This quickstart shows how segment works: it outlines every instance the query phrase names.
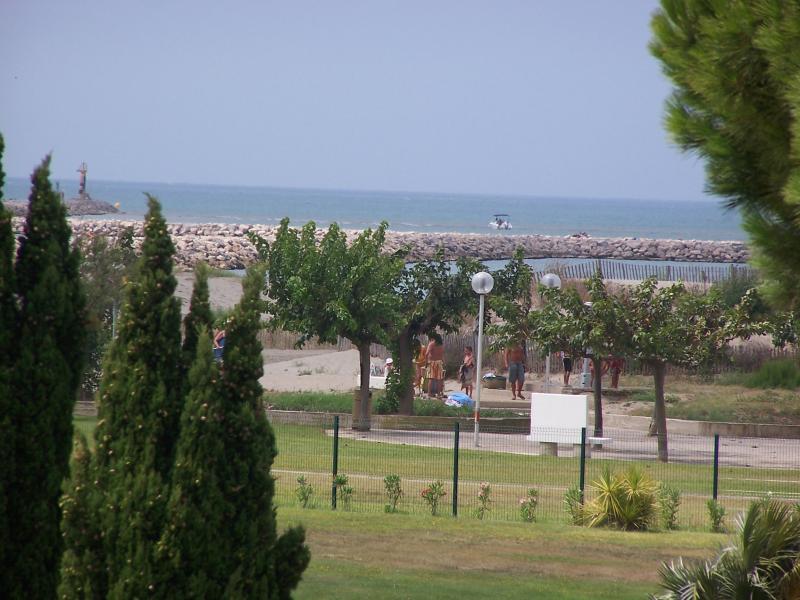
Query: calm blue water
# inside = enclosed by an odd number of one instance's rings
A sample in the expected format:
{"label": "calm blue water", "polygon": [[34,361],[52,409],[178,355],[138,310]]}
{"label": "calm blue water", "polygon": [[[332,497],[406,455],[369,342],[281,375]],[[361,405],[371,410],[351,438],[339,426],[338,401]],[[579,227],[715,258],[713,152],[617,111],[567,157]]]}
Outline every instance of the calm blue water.
{"label": "calm blue water", "polygon": [[[343,228],[361,229],[377,225],[382,220],[388,221],[391,229],[396,231],[487,233],[491,231],[487,225],[493,213],[508,213],[513,230],[495,235],[520,234],[566,235],[583,231],[595,237],[635,237],[720,240],[745,240],[738,213],[723,210],[719,201],[710,199],[697,201],[526,197],[519,196],[329,190],[96,181],[89,180],[88,189],[92,197],[110,202],[120,202],[124,215],[109,218],[140,219],[146,210],[145,191],[154,195],[161,201],[165,216],[169,222],[205,223],[213,222],[274,224],[287,215],[293,223],[300,224],[313,220],[323,227],[336,220]],[[3,196],[7,198],[27,198],[30,186],[26,179],[8,177]],[[57,181],[67,198],[76,196],[78,184],[74,179]]]}

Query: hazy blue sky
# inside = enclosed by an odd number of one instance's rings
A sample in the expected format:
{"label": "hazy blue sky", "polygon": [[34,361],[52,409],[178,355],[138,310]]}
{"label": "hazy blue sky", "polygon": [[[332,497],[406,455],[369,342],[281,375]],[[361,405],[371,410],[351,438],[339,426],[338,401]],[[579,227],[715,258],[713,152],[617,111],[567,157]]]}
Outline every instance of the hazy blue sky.
{"label": "hazy blue sky", "polygon": [[663,104],[670,88],[647,49],[655,0],[506,0],[229,1],[1,0],[0,5],[0,128],[6,139],[5,169],[11,176],[26,176],[46,152],[54,151],[53,174],[59,178],[76,178],[75,169],[85,159],[93,179],[236,184],[331,188],[506,193],[548,196],[690,199],[703,197],[703,164],[678,152],[662,128]]}

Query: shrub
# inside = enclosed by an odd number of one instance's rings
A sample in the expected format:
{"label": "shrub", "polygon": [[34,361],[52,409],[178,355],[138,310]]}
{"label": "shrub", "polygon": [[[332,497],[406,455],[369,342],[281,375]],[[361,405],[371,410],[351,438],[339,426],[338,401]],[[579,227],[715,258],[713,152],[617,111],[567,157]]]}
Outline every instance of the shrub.
{"label": "shrub", "polygon": [[385,512],[389,513],[393,513],[397,511],[397,505],[403,494],[401,486],[401,479],[399,475],[393,474],[385,476],[384,481],[385,490],[389,501],[385,506]]}
{"label": "shrub", "polygon": [[400,399],[403,387],[399,369],[392,369],[387,375],[385,380],[386,388],[384,394],[378,397],[376,402],[375,409],[378,414],[394,414],[398,413],[400,404]]}
{"label": "shrub", "polygon": [[336,488],[338,498],[341,502],[342,508],[345,510],[350,510],[352,496],[354,491],[352,487],[348,486],[348,477],[343,474],[337,475],[333,478],[333,484]]}
{"label": "shrub", "polygon": [[314,492],[312,485],[307,482],[304,475],[300,475],[297,479],[298,486],[295,492],[296,496],[300,502],[302,507],[306,508]]}
{"label": "shrub", "polygon": [[446,495],[443,484],[439,479],[435,481],[421,491],[421,496],[425,499],[429,506],[432,515],[435,516],[437,512],[439,500]]}
{"label": "shrub", "polygon": [[519,499],[520,506],[520,513],[523,521],[530,522],[534,522],[536,519],[535,513],[538,506],[538,490],[534,488],[529,488],[525,497]]}
{"label": "shrub", "polygon": [[747,387],[764,389],[775,388],[794,389],[800,387],[800,368],[794,360],[788,359],[783,359],[779,360],[772,360],[764,363],[759,370],[746,379],[746,383]]}
{"label": "shrub", "polygon": [[677,529],[677,520],[678,510],[681,500],[681,495],[679,490],[661,482],[658,492],[658,503],[662,526],[668,530]]}
{"label": "shrub", "polygon": [[479,506],[477,510],[477,517],[482,520],[485,515],[491,510],[489,506],[492,502],[491,497],[491,485],[487,482],[482,482],[479,487],[478,496]]}
{"label": "shrub", "polygon": [[711,531],[716,533],[720,533],[725,531],[724,523],[725,509],[717,500],[711,499],[706,502],[710,519]]}
{"label": "shrub", "polygon": [[565,492],[564,500],[565,508],[569,514],[573,525],[582,525],[585,521],[585,515],[583,503],[583,498],[580,489],[577,487],[572,487]]}
{"label": "shrub", "polygon": [[595,499],[585,507],[589,526],[607,526],[618,527],[625,530],[646,530],[652,525],[655,515],[657,485],[650,477],[633,466],[624,473],[611,474],[610,469],[606,468],[600,478],[592,483],[592,487],[597,491]]}

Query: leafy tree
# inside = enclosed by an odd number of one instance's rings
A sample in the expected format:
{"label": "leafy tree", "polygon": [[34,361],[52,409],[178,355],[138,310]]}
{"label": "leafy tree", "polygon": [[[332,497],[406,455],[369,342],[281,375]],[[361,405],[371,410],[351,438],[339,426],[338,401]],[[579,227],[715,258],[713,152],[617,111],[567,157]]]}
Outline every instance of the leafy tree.
{"label": "leafy tree", "polygon": [[787,309],[800,309],[800,270],[796,264],[800,252],[800,140],[800,90],[796,84],[800,75],[800,2],[796,0],[732,0],[724,2],[711,2],[704,0],[662,0],[661,9],[653,17],[651,51],[675,86],[667,105],[666,125],[681,148],[705,158],[708,190],[726,200],[728,206],[740,208],[752,243],[755,263],[766,280],[766,288],[770,296]]}
{"label": "leafy tree", "polygon": [[300,231],[290,228],[288,219],[283,219],[272,245],[257,236],[250,236],[270,269],[266,287],[267,311],[271,316],[271,326],[297,332],[301,335],[298,345],[315,336],[323,343],[335,343],[340,336],[350,340],[359,350],[360,374],[359,396],[361,409],[358,427],[369,429],[369,388],[370,344],[377,342],[388,342],[387,330],[400,320],[399,296],[396,291],[403,267],[402,256],[388,256],[382,253],[387,225],[383,223],[375,230],[368,229],[357,235],[349,245],[345,234],[337,224],[333,224],[317,243],[315,223],[309,222]]}
{"label": "leafy tree", "polygon": [[93,591],[101,596],[130,597],[146,595],[156,584],[155,546],[160,536],[164,521],[182,402],[180,312],[174,293],[176,281],[172,273],[174,249],[157,201],[148,196],[148,212],[145,219],[143,247],[133,279],[126,287],[118,334],[112,343],[107,356],[99,392],[96,464],[96,480],[100,497],[98,518],[102,522],[107,581]]}
{"label": "leafy tree", "polygon": [[626,339],[623,325],[627,319],[619,299],[608,291],[599,272],[587,282],[589,303],[584,303],[575,288],[539,288],[544,300],[541,310],[530,311],[525,325],[531,337],[548,353],[562,351],[574,358],[587,356],[592,360],[595,374],[593,385],[595,423],[593,432],[596,437],[603,437],[602,383],[601,368],[604,356],[626,356]]}
{"label": "leafy tree", "polygon": [[205,327],[210,332],[213,322],[213,317],[209,299],[209,287],[208,283],[209,269],[206,263],[200,262],[195,266],[195,280],[190,303],[189,311],[183,321],[184,338],[182,348],[184,364],[188,370],[196,357],[199,332]]}
{"label": "leafy tree", "polygon": [[397,366],[403,385],[400,394],[399,413],[404,414],[413,414],[413,388],[411,384],[415,369],[413,364],[414,342],[421,336],[457,331],[464,321],[465,314],[476,313],[477,300],[471,289],[471,276],[481,269],[481,264],[474,259],[461,258],[456,261],[455,270],[444,258],[443,252],[440,248],[433,259],[417,263],[403,271],[397,288],[400,304],[398,319],[391,329],[392,348],[397,357]]}
{"label": "leafy tree", "polygon": [[659,571],[663,586],[667,591],[663,594],[651,597],[655,600],[675,600],[694,597],[699,600],[721,600],[742,598],[788,600],[800,597],[800,510],[772,499],[753,502],[739,523],[739,531],[732,543],[727,545],[717,559],[693,564],[684,564],[682,560],[661,566]]}
{"label": "leafy tree", "polygon": [[[15,266],[15,289],[19,310],[16,321],[10,331],[15,344],[12,356],[13,379],[10,383],[11,398],[15,400],[9,407],[14,435],[14,469],[6,489],[7,523],[14,523],[9,532],[4,573],[9,574],[1,587],[9,598],[55,596],[63,544],[59,528],[61,513],[58,502],[62,483],[68,472],[73,429],[72,414],[83,366],[84,322],[84,298],[78,274],[79,253],[69,245],[71,234],[64,207],[49,181],[49,156],[34,172],[27,216]],[[7,250],[3,253],[4,271],[8,269]]]}
{"label": "leafy tree", "polygon": [[533,278],[533,272],[529,265],[525,264],[522,248],[517,248],[512,258],[504,268],[495,272],[493,293],[489,298],[490,307],[503,325],[491,327],[486,332],[495,339],[493,350],[502,351],[511,344],[531,339],[528,318],[533,306],[533,299],[531,289]]}
{"label": "leafy tree", "polygon": [[658,450],[659,460],[666,462],[668,458],[666,411],[664,395],[666,369],[669,364],[691,368],[706,364],[727,352],[729,342],[736,337],[745,337],[763,330],[765,326],[752,320],[753,294],[747,294],[740,303],[730,309],[726,308],[717,294],[701,295],[690,294],[681,282],[667,287],[658,288],[655,278],[650,278],[622,297],[627,355],[649,366],[653,373],[655,393],[654,415],[651,433],[658,436]]}

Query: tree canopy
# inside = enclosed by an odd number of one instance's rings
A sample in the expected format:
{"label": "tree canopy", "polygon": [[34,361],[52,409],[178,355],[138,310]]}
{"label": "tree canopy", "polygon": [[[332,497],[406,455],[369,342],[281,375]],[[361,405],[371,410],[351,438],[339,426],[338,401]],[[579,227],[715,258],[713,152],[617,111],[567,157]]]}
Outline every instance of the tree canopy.
{"label": "tree canopy", "polygon": [[800,269],[796,258],[800,255],[800,59],[800,0],[727,0],[719,3],[705,0],[662,0],[661,9],[653,16],[651,51],[675,86],[666,106],[666,126],[682,149],[705,159],[708,191],[725,199],[728,206],[740,208],[751,240],[754,260],[764,277],[767,294],[783,308],[800,309]]}

